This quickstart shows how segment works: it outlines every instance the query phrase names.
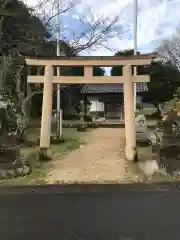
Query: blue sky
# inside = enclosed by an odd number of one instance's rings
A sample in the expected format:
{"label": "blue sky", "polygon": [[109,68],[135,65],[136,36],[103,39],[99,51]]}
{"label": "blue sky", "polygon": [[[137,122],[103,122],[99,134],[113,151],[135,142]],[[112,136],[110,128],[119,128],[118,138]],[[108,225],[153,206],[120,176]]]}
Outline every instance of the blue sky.
{"label": "blue sky", "polygon": [[[97,48],[96,51],[89,53],[95,55],[112,55],[116,50],[124,49],[133,48],[133,37],[132,33],[133,29],[133,0],[84,0],[84,2],[78,5],[70,11],[65,14],[61,16],[61,27],[67,29],[61,34],[71,41],[73,37],[72,38],[72,33],[76,34],[77,36],[86,28],[91,17],[88,11],[90,7],[94,18],[98,17],[99,14],[103,15],[102,14],[110,19],[117,15],[120,16],[117,27],[117,34],[112,38],[107,39],[108,47],[113,50],[109,51],[107,49],[101,48]],[[162,40],[167,38],[171,36],[177,27],[180,22],[180,16],[179,12],[180,6],[180,0],[138,0],[138,50],[142,52],[149,52],[154,50],[158,47]],[[38,4],[37,0],[25,0],[29,5]],[[47,6],[43,9],[48,9],[52,8],[52,2],[53,1],[49,0]],[[73,0],[60,0],[63,4],[62,9],[66,3]],[[85,23],[81,24],[81,18]],[[81,39],[82,42],[86,40]],[[123,34],[120,33],[123,31]]]}

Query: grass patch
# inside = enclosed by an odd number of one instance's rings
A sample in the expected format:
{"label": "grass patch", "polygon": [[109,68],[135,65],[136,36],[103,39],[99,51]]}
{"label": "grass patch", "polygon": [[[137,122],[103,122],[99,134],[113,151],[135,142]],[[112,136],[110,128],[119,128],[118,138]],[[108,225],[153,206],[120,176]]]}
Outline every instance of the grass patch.
{"label": "grass patch", "polygon": [[[53,161],[58,160],[66,154],[67,154],[80,147],[81,144],[85,144],[85,143],[82,139],[82,138],[85,133],[79,132],[74,128],[67,128],[63,129],[64,133],[65,142],[60,144],[52,145],[49,151],[51,152],[53,158],[52,161],[47,162],[43,162],[39,161],[38,156],[38,148],[23,148],[21,149],[21,153],[29,162],[32,167],[32,172],[28,175],[27,176],[10,179],[0,180],[0,184],[5,185],[18,185],[39,184],[45,184],[46,182],[46,178],[47,172],[51,169],[53,165]],[[36,141],[39,136],[40,132],[40,128],[32,128],[28,130],[27,136],[28,140],[32,141]]]}

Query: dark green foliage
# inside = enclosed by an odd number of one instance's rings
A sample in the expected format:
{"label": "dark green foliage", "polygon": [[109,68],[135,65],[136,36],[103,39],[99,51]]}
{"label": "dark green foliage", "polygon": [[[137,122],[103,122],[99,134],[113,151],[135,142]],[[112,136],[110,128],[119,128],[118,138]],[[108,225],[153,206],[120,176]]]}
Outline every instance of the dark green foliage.
{"label": "dark green foliage", "polygon": [[173,66],[169,63],[165,63],[158,61],[153,61],[150,67],[150,81],[148,84],[148,92],[144,93],[142,93],[144,101],[150,102],[157,106],[159,102],[160,103],[168,101],[172,98],[177,89],[180,85],[180,72]]}
{"label": "dark green foliage", "polygon": [[142,104],[138,102],[136,105],[136,109],[138,110],[142,110],[143,109],[143,105]]}
{"label": "dark green foliage", "polygon": [[[149,75],[150,73],[150,81],[148,84],[148,92],[141,93],[142,97],[143,97],[143,101],[152,103],[157,106],[158,104],[163,102],[168,101],[172,98],[177,89],[180,85],[180,74],[179,70],[170,63],[169,62],[165,62],[155,60],[153,60],[150,66],[139,66],[137,69],[137,74],[140,75]],[[133,54],[133,49],[128,49],[130,50],[119,51],[114,55],[118,56],[132,56]],[[111,71],[111,75],[114,76],[118,76],[122,75],[122,67],[113,67]]]}
{"label": "dark green foliage", "polygon": [[[132,49],[124,49],[126,50],[119,51],[115,53],[115,56],[133,56],[134,52],[134,50]],[[122,67],[124,66],[114,66],[116,67],[112,67],[111,72],[111,76],[122,76]]]}
{"label": "dark green foliage", "polygon": [[5,1],[0,6],[0,10],[2,10],[1,21],[1,55],[8,55],[10,54],[14,56],[19,52],[24,52],[27,54],[34,54],[42,50],[38,47],[44,42],[44,37],[50,37],[50,35],[45,28],[40,20],[36,16],[32,15],[29,9],[20,1],[15,0],[11,1]]}

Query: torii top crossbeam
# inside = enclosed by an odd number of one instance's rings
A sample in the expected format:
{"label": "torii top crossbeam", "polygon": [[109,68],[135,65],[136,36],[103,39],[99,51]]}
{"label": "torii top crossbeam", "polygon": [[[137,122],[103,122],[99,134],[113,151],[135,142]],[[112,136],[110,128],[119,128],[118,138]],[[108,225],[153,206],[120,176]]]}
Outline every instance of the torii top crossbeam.
{"label": "torii top crossbeam", "polygon": [[[152,59],[156,57],[156,53],[151,54],[146,54],[134,56],[89,56],[63,57],[65,56],[51,58],[47,57],[25,57],[26,64],[33,66],[60,66],[58,67],[65,66],[84,66],[84,76],[53,76],[52,83],[69,84],[90,84],[99,83],[103,84],[110,83],[124,83],[124,76],[98,76],[93,76],[93,66],[111,67],[112,66],[123,66],[128,65],[133,66],[148,65],[151,63]],[[44,76],[33,76],[29,75],[27,81],[29,83],[44,83]],[[132,82],[149,82],[149,75],[140,75],[138,76],[131,76]]]}
{"label": "torii top crossbeam", "polygon": [[157,57],[157,53],[152,53],[150,54],[144,54],[133,56],[82,56],[68,57],[64,56],[56,57],[29,57],[25,56],[26,61],[27,65],[30,65],[35,66],[33,65],[42,66],[50,65],[57,66],[104,66],[108,67],[113,66],[134,65],[134,66],[143,65],[149,65],[153,59]]}

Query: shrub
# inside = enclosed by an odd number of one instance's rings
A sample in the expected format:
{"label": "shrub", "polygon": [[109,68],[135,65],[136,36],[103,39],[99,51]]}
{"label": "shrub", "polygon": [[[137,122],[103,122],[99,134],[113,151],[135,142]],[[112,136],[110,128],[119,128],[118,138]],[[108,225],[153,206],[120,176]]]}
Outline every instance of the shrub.
{"label": "shrub", "polygon": [[86,116],[85,114],[84,119],[84,121],[87,122],[93,122],[93,118],[90,116]]}
{"label": "shrub", "polygon": [[142,110],[143,109],[143,105],[139,102],[137,102],[136,105],[136,109],[138,110]]}

